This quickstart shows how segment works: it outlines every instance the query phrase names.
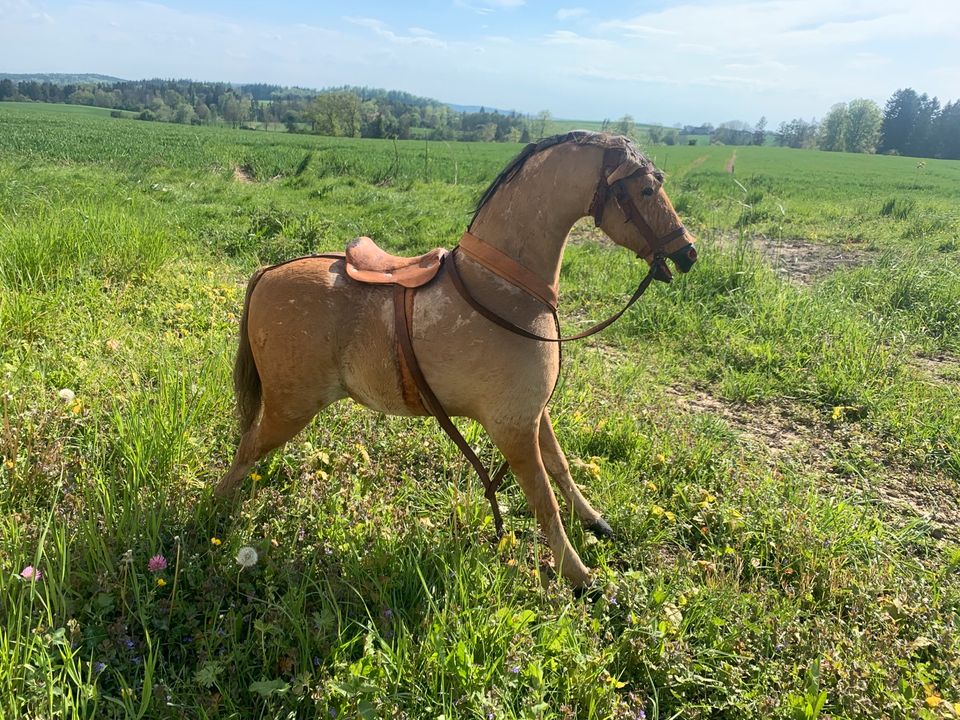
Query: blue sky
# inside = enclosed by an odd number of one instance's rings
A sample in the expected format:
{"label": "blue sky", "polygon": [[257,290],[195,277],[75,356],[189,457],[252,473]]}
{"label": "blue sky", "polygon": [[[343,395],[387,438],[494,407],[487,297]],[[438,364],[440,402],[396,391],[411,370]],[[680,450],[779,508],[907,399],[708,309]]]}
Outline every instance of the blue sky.
{"label": "blue sky", "polygon": [[539,2],[535,0],[437,0],[415,4],[360,0],[333,2],[227,0],[146,2],[113,0],[0,0],[0,72],[96,72],[131,79],[157,76],[324,87],[347,84],[399,89],[453,103],[483,105],[532,113],[547,109],[556,117],[597,120],[630,114],[639,121],[667,124],[757,120],[766,115],[771,127],[790,118],[821,116],[835,103],[865,96],[882,104],[898,88],[911,87],[946,100],[960,99],[960,0],[668,0],[633,2]]}

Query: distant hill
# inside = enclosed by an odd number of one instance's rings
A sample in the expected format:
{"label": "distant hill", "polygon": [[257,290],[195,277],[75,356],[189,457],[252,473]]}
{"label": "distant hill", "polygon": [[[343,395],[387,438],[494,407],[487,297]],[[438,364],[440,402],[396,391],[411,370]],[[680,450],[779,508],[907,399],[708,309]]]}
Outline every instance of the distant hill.
{"label": "distant hill", "polygon": [[116,77],[92,73],[36,73],[22,74],[0,73],[0,80],[8,79],[14,82],[48,82],[60,85],[94,83],[100,82],[105,83],[126,82],[125,80]]}
{"label": "distant hill", "polygon": [[515,113],[519,115],[525,115],[525,113],[513,110],[504,110],[488,106],[474,105],[463,105],[452,103],[443,103],[448,107],[456,112],[465,113],[476,113],[482,111],[489,113],[497,113],[503,115],[510,115]]}

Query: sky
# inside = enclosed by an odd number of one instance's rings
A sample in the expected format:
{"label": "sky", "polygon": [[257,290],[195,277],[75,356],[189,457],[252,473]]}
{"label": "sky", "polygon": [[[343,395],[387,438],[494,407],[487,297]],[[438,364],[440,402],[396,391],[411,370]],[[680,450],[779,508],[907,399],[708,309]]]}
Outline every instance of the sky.
{"label": "sky", "polygon": [[833,104],[865,96],[882,105],[896,89],[910,87],[945,101],[960,99],[960,0],[678,0],[541,2],[537,0],[433,0],[417,3],[364,0],[315,1],[173,0],[154,2],[113,0],[0,0],[0,73],[91,72],[131,79],[156,77],[270,83],[316,88],[353,84],[401,90],[446,102],[531,113],[547,110],[556,118],[599,120],[630,115],[639,122],[669,125],[739,120],[752,124],[765,116],[771,129],[783,120],[822,117]]}

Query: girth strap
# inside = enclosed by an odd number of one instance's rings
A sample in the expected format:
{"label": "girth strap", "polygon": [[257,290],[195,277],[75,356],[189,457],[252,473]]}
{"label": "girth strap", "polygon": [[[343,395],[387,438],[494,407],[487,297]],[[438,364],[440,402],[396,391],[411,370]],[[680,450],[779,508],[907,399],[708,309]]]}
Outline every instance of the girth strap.
{"label": "girth strap", "polygon": [[[498,538],[502,537],[504,528],[496,493],[509,467],[506,462],[502,463],[492,478],[482,462],[456,427],[429,385],[417,361],[412,342],[412,329],[415,289],[394,285],[394,312],[397,341],[401,355],[416,385],[426,409],[436,418],[442,428],[472,465],[479,476],[485,488],[485,497],[489,500],[494,518],[496,534]],[[443,263],[449,267],[454,265],[450,263]]]}

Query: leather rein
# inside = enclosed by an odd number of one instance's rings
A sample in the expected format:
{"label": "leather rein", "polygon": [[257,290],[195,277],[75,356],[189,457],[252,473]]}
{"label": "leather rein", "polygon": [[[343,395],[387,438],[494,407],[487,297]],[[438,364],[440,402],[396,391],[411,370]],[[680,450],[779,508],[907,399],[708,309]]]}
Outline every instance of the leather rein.
{"label": "leather rein", "polygon": [[[465,301],[478,313],[495,324],[513,333],[536,341],[562,343],[583,339],[602,331],[619,319],[644,293],[654,279],[669,279],[669,273],[664,259],[686,232],[682,224],[660,238],[646,221],[621,181],[636,174],[647,174],[662,180],[662,176],[649,162],[641,165],[629,160],[618,164],[621,153],[616,149],[607,149],[604,155],[603,173],[589,209],[596,226],[600,226],[605,206],[612,195],[628,223],[638,228],[651,250],[653,257],[649,270],[623,308],[606,319],[574,335],[565,337],[546,337],[530,332],[498,314],[478,301],[465,286],[454,261],[444,263],[454,287]],[[467,229],[454,253],[460,252],[490,271],[536,298],[549,307],[559,328],[557,314],[557,287],[545,282],[517,261],[482,240]]]}
{"label": "leather rein", "polygon": [[[473,310],[498,326],[520,336],[536,341],[560,343],[583,339],[604,330],[622,316],[645,292],[654,279],[670,279],[665,259],[671,246],[684,237],[686,229],[681,225],[660,238],[644,219],[621,181],[640,172],[662,178],[650,163],[641,165],[630,160],[619,162],[621,151],[609,148],[604,155],[603,173],[589,210],[597,226],[601,224],[603,210],[612,194],[628,223],[634,224],[645,238],[653,256],[649,270],[623,308],[608,318],[575,335],[561,338],[557,306],[557,287],[547,283],[518,262],[466,230],[450,257],[443,257],[443,265],[458,293]],[[442,428],[472,465],[483,483],[486,497],[490,503],[498,539],[503,535],[503,521],[495,495],[510,465],[504,461],[492,476],[453,422],[430,387],[418,363],[412,342],[412,329],[415,289],[394,284],[394,312],[402,393],[406,404],[416,410],[419,405],[437,419]],[[460,253],[539,300],[551,310],[558,337],[545,337],[522,328],[484,305],[468,291],[457,267],[455,253]]]}

